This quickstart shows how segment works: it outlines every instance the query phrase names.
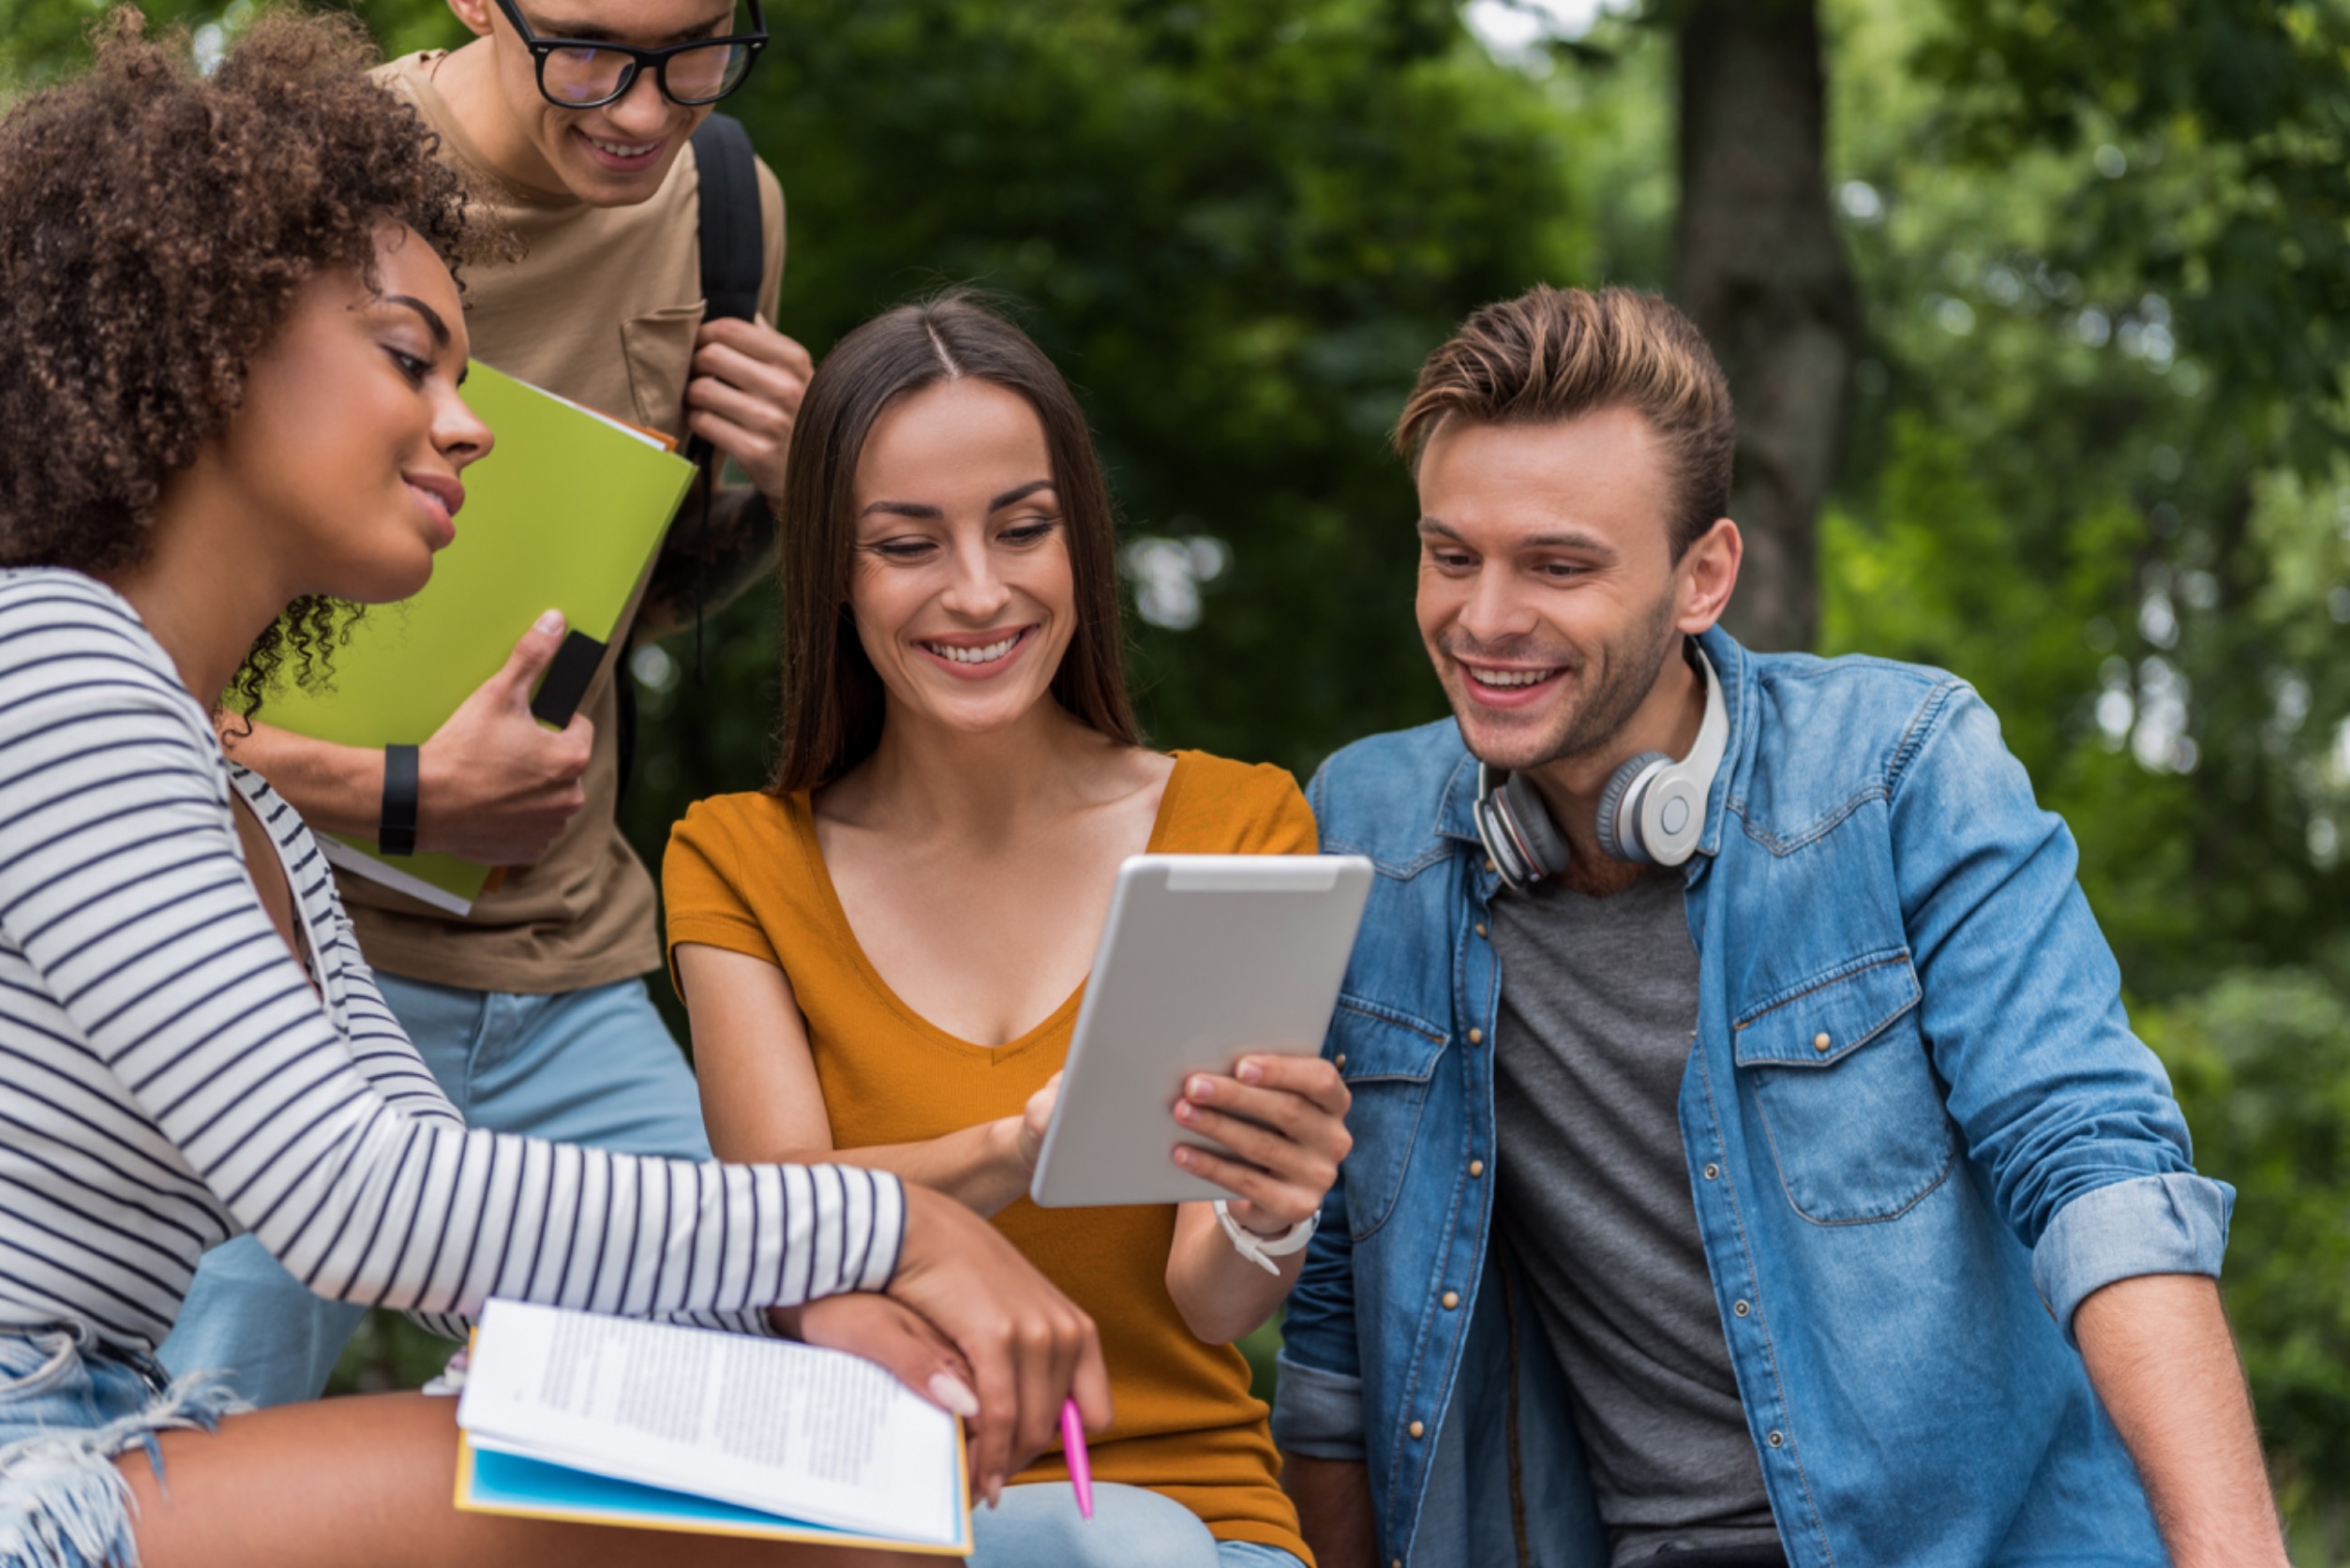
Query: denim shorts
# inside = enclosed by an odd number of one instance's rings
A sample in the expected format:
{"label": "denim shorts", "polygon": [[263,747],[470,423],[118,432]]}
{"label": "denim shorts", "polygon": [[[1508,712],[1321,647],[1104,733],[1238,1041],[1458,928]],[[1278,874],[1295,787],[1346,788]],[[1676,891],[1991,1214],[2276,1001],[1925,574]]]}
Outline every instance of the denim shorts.
{"label": "denim shorts", "polygon": [[974,1510],[974,1550],[968,1568],[1305,1568],[1297,1555],[1277,1546],[1239,1541],[1218,1541],[1190,1510],[1158,1492],[1136,1486],[1097,1482],[1093,1489],[1095,1513],[1090,1522],[1082,1520],[1067,1483],[1031,1483],[1007,1486],[997,1508]]}
{"label": "denim shorts", "polygon": [[112,1460],[131,1448],[143,1447],[160,1480],[162,1460],[155,1434],[171,1429],[214,1429],[222,1415],[243,1408],[227,1388],[200,1379],[172,1381],[151,1355],[99,1344],[80,1327],[0,1330],[0,1568],[136,1568],[129,1490]]}

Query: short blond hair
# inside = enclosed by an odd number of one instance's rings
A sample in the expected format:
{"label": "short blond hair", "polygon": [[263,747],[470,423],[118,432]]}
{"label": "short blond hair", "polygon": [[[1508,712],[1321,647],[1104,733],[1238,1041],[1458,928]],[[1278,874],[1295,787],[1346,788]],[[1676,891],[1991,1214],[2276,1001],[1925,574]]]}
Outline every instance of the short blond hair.
{"label": "short blond hair", "polygon": [[1673,493],[1667,505],[1669,542],[1675,561],[1728,510],[1735,440],[1734,415],[1727,382],[1712,351],[1692,322],[1660,296],[1618,287],[1594,291],[1538,285],[1515,298],[1480,307],[1424,365],[1394,433],[1397,448],[1415,469],[1428,441],[1448,421],[1509,426],[1556,423],[1615,407],[1642,414],[1664,450]]}

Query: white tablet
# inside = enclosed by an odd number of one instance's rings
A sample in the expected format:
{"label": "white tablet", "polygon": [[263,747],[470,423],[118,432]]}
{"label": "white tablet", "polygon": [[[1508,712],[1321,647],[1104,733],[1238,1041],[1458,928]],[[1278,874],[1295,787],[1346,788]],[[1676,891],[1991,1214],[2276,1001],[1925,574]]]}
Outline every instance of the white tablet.
{"label": "white tablet", "polygon": [[1359,857],[1145,855],[1124,861],[1075,1028],[1055,1113],[1042,1144],[1029,1196],[1047,1207],[1152,1203],[1231,1196],[1225,1190],[1174,1165],[1171,1155],[1178,1141],[1214,1149],[1214,1142],[1184,1131],[1171,1115],[1187,1075],[1203,1070],[1225,1074],[1245,1053],[1316,1055],[1321,1050],[1371,882],[1371,862]]}

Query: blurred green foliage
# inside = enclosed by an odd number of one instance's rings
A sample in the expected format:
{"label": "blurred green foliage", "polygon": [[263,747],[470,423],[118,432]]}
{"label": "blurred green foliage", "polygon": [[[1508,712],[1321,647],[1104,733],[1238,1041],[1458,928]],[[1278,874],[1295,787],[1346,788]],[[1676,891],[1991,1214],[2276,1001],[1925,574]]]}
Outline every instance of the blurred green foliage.
{"label": "blurred green foliage", "polygon": [[[1983,691],[2044,798],[2076,830],[2085,886],[2120,956],[2136,1017],[2175,1071],[2207,1171],[2239,1187],[2226,1288],[2304,1562],[2350,1561],[2350,477],[2339,374],[2350,320],[2350,0],[1823,0],[1832,96],[1829,166],[1869,326],[1845,470],[1822,525],[1822,651],[1860,650],[1950,666]],[[1138,598],[1132,647],[1143,713],[1158,739],[1308,769],[1344,739],[1444,712],[1413,630],[1410,485],[1383,441],[1420,357],[1472,306],[1536,280],[1664,285],[1675,197],[1669,6],[1603,18],[1582,37],[1496,53],[1444,0],[772,0],[773,48],[734,102],[789,193],[793,251],[779,324],[819,352],[871,312],[936,283],[972,280],[1005,293],[1085,396],[1124,508]],[[710,622],[698,682],[691,633],[636,660],[647,719],[627,826],[651,864],[688,799],[760,782],[774,720],[774,608],[757,593]],[[54,70],[96,10],[83,0],[0,0],[1,61],[20,78]],[[395,50],[462,40],[438,0],[368,0],[361,11]],[[409,1381],[438,1361],[382,1320],[346,1360],[344,1381]],[[233,30],[247,1],[158,0],[149,9]]]}
{"label": "blurred green foliage", "polygon": [[2350,664],[2339,656],[2350,605],[2350,515],[2337,369],[2350,320],[2350,169],[2343,143],[2350,15],[2334,7],[2111,2],[2069,9],[2061,27],[2043,4],[1955,0],[1938,26],[1889,4],[1842,6],[1836,159],[1876,352],[1860,378],[1861,434],[1823,543],[1826,650],[1856,648],[1949,665],[1982,687],[2046,799],[2082,835],[2085,882],[2139,993],[2165,997],[2243,964],[2338,960],[2350,886],[2340,840],[2350,824]]}

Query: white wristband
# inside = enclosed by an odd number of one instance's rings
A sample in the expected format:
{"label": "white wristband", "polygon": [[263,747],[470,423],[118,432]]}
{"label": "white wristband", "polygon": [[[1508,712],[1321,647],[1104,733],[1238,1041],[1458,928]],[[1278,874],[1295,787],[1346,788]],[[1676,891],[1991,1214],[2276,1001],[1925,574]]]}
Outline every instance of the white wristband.
{"label": "white wristband", "polygon": [[1318,1226],[1319,1213],[1309,1215],[1278,1236],[1263,1237],[1246,1230],[1231,1217],[1226,1200],[1215,1200],[1212,1206],[1220,1225],[1239,1255],[1272,1274],[1278,1275],[1280,1267],[1271,1260],[1295,1253],[1306,1247]]}

